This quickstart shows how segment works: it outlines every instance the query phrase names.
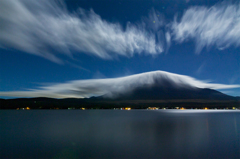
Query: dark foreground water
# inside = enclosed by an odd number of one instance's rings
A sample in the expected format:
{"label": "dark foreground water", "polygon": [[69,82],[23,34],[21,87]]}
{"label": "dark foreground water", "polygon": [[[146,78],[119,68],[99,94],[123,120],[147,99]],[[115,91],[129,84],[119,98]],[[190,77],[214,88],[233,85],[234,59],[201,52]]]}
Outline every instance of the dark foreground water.
{"label": "dark foreground water", "polygon": [[157,111],[145,110],[133,110],[129,111],[113,110],[35,110],[25,111],[5,110],[0,111],[1,118],[0,145],[1,158],[99,158],[205,158],[240,158],[240,111],[187,111],[161,110]]}

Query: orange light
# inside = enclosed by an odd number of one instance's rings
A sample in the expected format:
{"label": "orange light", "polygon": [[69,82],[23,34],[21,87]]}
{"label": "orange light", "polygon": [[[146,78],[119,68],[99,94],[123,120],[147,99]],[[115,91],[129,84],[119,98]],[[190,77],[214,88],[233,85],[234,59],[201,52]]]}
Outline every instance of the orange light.
{"label": "orange light", "polygon": [[183,107],[181,108],[179,109],[181,110],[185,110],[185,108]]}
{"label": "orange light", "polygon": [[148,107],[148,110],[158,110],[158,108],[156,107]]}

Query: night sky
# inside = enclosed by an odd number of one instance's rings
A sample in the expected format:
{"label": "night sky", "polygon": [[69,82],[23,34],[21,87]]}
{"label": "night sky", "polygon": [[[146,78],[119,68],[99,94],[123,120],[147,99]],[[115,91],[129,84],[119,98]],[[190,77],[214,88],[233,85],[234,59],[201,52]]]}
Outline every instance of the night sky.
{"label": "night sky", "polygon": [[[112,86],[126,77],[133,79],[131,75],[155,71],[160,70],[160,74],[167,74],[173,78],[179,79],[167,72],[184,76],[187,82],[192,82],[191,86],[196,84],[188,78],[194,78],[194,81],[205,83],[207,87],[216,89],[226,94],[240,97],[240,5],[239,1],[199,0],[170,0],[166,1],[156,0],[77,0],[57,1],[39,0],[35,1],[29,0],[0,0],[0,98],[44,96],[61,98],[68,97],[88,97],[94,95],[99,95],[108,91],[106,82]],[[222,84],[218,87],[212,87],[211,83]]]}

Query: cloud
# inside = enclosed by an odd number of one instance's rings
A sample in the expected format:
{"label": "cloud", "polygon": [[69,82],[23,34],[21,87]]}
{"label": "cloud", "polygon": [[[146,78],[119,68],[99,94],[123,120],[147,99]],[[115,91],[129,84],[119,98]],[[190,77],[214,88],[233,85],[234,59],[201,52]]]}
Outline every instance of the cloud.
{"label": "cloud", "polygon": [[165,33],[166,45],[166,52],[167,52],[171,45],[171,36],[169,32],[167,32]]}
{"label": "cloud", "polygon": [[198,80],[188,76],[171,73],[163,71],[154,71],[150,72],[132,75],[124,77],[116,78],[95,79],[87,80],[80,80],[65,82],[67,83],[54,84],[47,86],[41,87],[38,89],[33,89],[26,91],[20,91],[0,92],[0,96],[25,97],[42,97],[65,98],[82,98],[94,96],[99,96],[108,94],[110,96],[115,96],[122,93],[126,93],[130,92],[134,89],[141,86],[150,86],[158,82],[158,84],[163,85],[167,81],[171,83],[180,87],[186,87],[186,86],[202,88],[221,89],[239,88],[240,85],[230,85],[209,83],[202,81]]}
{"label": "cloud", "polygon": [[166,22],[163,14],[153,9],[150,10],[148,17],[143,17],[141,22],[135,25],[129,22],[124,28],[118,23],[112,23],[103,19],[92,10],[88,11],[80,8],[74,12],[69,12],[66,7],[63,1],[57,1],[39,0],[35,1],[27,0],[0,0],[0,48],[5,49],[15,49],[27,53],[43,57],[57,63],[65,63],[63,57],[68,57],[73,59],[75,54],[82,53],[95,56],[104,59],[111,59],[118,56],[132,57],[136,54],[140,54],[157,55],[169,49],[172,41],[176,41],[180,43],[190,40],[196,41],[196,52],[200,53],[203,48],[214,46],[221,50],[225,49],[231,46],[240,47],[240,3],[231,4],[226,2],[217,4],[209,8],[201,6],[191,7],[185,11],[178,22],[177,17],[171,22]]}
{"label": "cloud", "polygon": [[240,83],[240,70],[235,72],[237,73],[235,74],[229,79],[229,83],[232,84],[236,83]]}
{"label": "cloud", "polygon": [[192,39],[196,41],[196,53],[200,53],[204,47],[209,47],[214,46],[221,50],[222,50],[231,46],[240,47],[240,3],[232,4],[227,2],[223,2],[213,6],[209,8],[200,6],[188,8],[185,12],[178,23],[176,16],[173,22],[172,21],[171,27],[173,38],[177,42],[181,43],[185,41],[192,40]]}
{"label": "cloud", "polygon": [[149,12],[148,17],[144,17],[143,16],[142,21],[147,28],[155,32],[155,33],[159,31],[160,30],[165,27],[166,23],[164,19],[164,15],[162,14],[158,11],[156,11],[153,7]]}
{"label": "cloud", "polygon": [[171,44],[171,35],[167,26],[168,25],[165,19],[165,16],[161,13],[153,8],[149,11],[148,17],[143,17],[142,20],[142,26],[148,30],[152,31],[156,36],[157,37],[156,40],[159,46],[161,46],[161,48],[166,48],[161,51],[165,51],[167,52]]}
{"label": "cloud", "polygon": [[203,71],[206,66],[206,62],[203,62],[199,67],[196,72],[197,75],[200,75]]}
{"label": "cloud", "polygon": [[63,63],[61,56],[74,57],[74,53],[82,53],[97,56],[103,59],[110,59],[119,56],[131,57],[135,54],[141,54],[143,53],[153,55],[163,52],[163,46],[156,41],[155,34],[146,30],[142,25],[134,25],[129,22],[124,30],[119,23],[111,23],[104,20],[92,10],[86,11],[80,8],[78,12],[70,13],[66,8],[62,1],[57,1],[39,0],[35,1],[27,0],[0,0],[0,47],[10,48],[43,57],[57,63]]}

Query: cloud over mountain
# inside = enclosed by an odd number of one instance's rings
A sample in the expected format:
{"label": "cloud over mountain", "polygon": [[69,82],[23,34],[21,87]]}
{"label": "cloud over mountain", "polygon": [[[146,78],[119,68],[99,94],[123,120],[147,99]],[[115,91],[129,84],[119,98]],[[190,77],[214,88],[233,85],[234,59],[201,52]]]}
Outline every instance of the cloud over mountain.
{"label": "cloud over mountain", "polygon": [[166,82],[172,86],[182,88],[190,87],[218,89],[222,89],[239,88],[240,85],[232,85],[220,84],[204,82],[188,76],[171,73],[163,71],[152,71],[154,72],[149,72],[122,77],[116,78],[99,79],[83,80],[70,81],[65,83],[54,84],[47,86],[41,87],[38,89],[34,89],[26,91],[20,91],[0,92],[0,96],[26,97],[42,97],[65,98],[81,98],[95,96],[107,95],[111,97],[124,93],[128,93],[139,87],[147,87],[156,84],[161,87],[165,86]]}

